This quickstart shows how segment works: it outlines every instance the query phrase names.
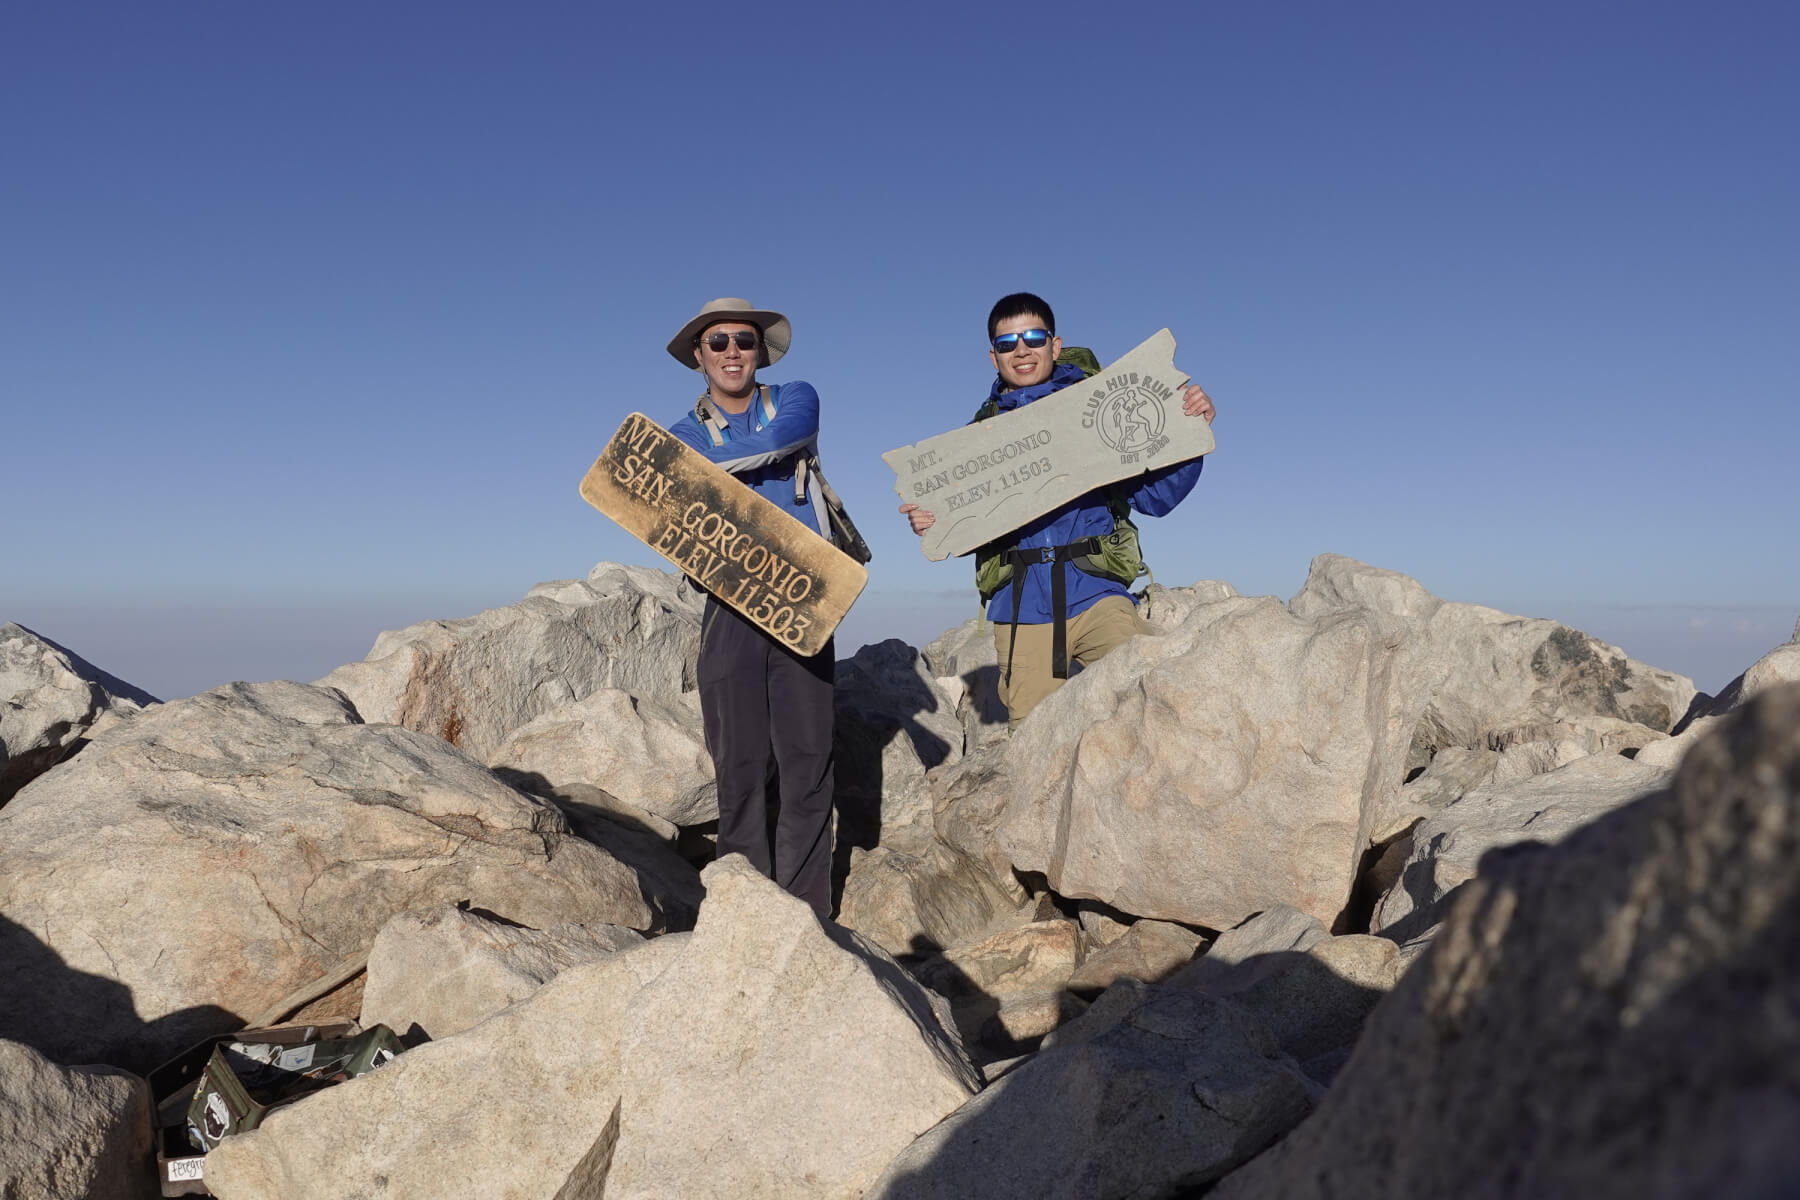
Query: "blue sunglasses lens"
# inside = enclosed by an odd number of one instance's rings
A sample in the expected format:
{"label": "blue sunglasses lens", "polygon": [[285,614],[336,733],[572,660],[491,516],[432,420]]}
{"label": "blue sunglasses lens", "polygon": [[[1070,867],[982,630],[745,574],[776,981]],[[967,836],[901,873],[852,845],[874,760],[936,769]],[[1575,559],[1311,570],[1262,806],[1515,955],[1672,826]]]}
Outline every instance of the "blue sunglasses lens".
{"label": "blue sunglasses lens", "polygon": [[1012,352],[1022,340],[1027,349],[1038,349],[1048,344],[1051,334],[1042,328],[1000,335],[993,339],[993,346],[996,352],[1007,353]]}

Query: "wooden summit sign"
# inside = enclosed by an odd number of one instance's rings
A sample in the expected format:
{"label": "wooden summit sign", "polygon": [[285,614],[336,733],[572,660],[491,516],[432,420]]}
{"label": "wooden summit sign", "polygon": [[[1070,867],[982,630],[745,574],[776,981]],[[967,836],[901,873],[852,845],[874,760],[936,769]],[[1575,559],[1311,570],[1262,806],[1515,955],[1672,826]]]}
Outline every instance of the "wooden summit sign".
{"label": "wooden summit sign", "polygon": [[867,582],[866,568],[640,413],[632,413],[622,424],[580,483],[581,496],[745,618],[797,653],[811,655],[820,651]]}
{"label": "wooden summit sign", "polygon": [[1014,410],[883,454],[902,499],[934,512],[935,524],[920,538],[924,554],[933,561],[967,553],[1096,488],[1210,453],[1215,444],[1207,422],[1182,413],[1182,394],[1189,377],[1172,364],[1176,341],[1166,327],[1093,377]]}

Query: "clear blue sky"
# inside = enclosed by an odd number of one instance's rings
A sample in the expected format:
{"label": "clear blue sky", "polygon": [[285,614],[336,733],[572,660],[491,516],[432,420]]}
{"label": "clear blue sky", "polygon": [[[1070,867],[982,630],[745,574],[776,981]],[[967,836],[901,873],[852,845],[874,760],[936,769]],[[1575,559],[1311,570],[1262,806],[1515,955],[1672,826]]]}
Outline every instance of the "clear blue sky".
{"label": "clear blue sky", "polygon": [[8,550],[0,566],[0,617],[24,622],[157,694],[181,695],[234,678],[311,677],[364,654],[380,629],[514,601],[538,580],[580,577],[597,561],[661,562],[577,498],[576,482],[627,411],[673,420],[698,389],[661,346],[704,299],[741,294],[793,318],[794,350],[765,379],[808,378],[825,402],[824,462],[877,552],[839,651],[892,634],[919,644],[975,611],[967,562],[927,563],[904,527],[880,452],[963,423],[988,389],[984,313],[1000,293],[1029,288],[1054,302],[1064,338],[1112,359],[1166,324],[1185,367],[1218,401],[1217,448],[1191,500],[1145,533],[1160,582],[1225,579],[1246,593],[1293,594],[1316,552],[1339,552],[1412,575],[1440,596],[1572,622],[1713,690],[1791,632],[1800,601],[1795,452],[1800,443],[1799,10],[1784,4],[653,5],[321,2],[281,5],[174,3],[12,4],[0,16],[0,456]]}

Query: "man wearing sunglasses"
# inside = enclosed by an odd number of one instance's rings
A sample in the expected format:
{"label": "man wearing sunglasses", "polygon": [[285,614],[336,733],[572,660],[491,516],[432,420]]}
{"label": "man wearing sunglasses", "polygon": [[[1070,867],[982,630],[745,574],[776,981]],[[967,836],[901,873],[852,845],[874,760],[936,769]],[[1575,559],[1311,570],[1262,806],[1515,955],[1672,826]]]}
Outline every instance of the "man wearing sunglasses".
{"label": "man wearing sunglasses", "polygon": [[[822,920],[830,916],[831,816],[834,780],[833,745],[834,641],[809,658],[795,654],[710,594],[704,608],[697,674],[706,743],[715,766],[719,803],[718,856],[739,852],[790,893],[808,902]],[[816,532],[828,528],[814,483],[805,468],[819,432],[819,399],[813,387],[802,380],[761,387],[755,372],[779,360],[791,344],[791,325],[781,313],[755,309],[746,299],[710,300],[667,344],[675,361],[700,373],[706,390],[669,432]],[[771,757],[778,770],[781,794],[772,848],[767,828],[765,791]]]}
{"label": "man wearing sunglasses", "polygon": [[[1138,617],[1128,581],[1069,567],[1092,541],[1113,533],[1117,519],[1111,499],[1120,498],[1134,511],[1151,516],[1164,516],[1190,493],[1202,472],[1204,459],[1194,459],[1085,495],[1024,525],[1000,544],[977,553],[1019,551],[1010,576],[989,601],[986,613],[994,626],[1000,676],[1000,698],[1008,707],[1010,729],[1067,679],[1069,658],[1086,666],[1149,626]],[[1014,293],[996,302],[988,317],[989,354],[997,375],[976,421],[1028,404],[1088,377],[1079,364],[1058,362],[1063,349],[1050,305],[1031,293]],[[1199,386],[1190,384],[1183,395],[1183,414],[1213,422],[1215,406]],[[910,503],[899,506],[915,533],[922,533],[936,523],[933,512]]]}

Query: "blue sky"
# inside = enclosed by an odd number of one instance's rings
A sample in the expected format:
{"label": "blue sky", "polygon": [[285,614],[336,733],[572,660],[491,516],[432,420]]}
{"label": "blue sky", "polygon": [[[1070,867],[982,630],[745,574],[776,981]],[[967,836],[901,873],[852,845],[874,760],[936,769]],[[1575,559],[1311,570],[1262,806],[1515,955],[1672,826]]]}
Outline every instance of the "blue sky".
{"label": "blue sky", "polygon": [[1218,447],[1190,501],[1144,530],[1160,582],[1225,579],[1247,594],[1291,595],[1326,550],[1408,573],[1442,597],[1568,621],[1713,690],[1791,632],[1800,601],[1793,457],[1800,440],[1800,176],[1796,9],[1778,4],[1408,4],[907,6],[494,4],[432,3],[9,5],[0,19],[0,422],[9,551],[0,567],[0,617],[29,625],[159,695],[181,695],[235,678],[312,677],[365,653],[380,629],[512,602],[539,580],[582,576],[596,561],[660,562],[577,498],[577,481],[627,411],[673,421],[698,389],[661,346],[706,298],[741,294],[793,318],[794,350],[764,378],[811,380],[825,403],[824,463],[876,550],[870,587],[847,621],[840,651],[889,635],[920,643],[975,611],[968,564],[926,562],[902,523],[881,452],[963,423],[988,389],[984,314],[999,294],[1029,288],[1054,302],[1064,338],[1112,359],[1164,325],[1181,341],[1176,361],[1216,398]]}

